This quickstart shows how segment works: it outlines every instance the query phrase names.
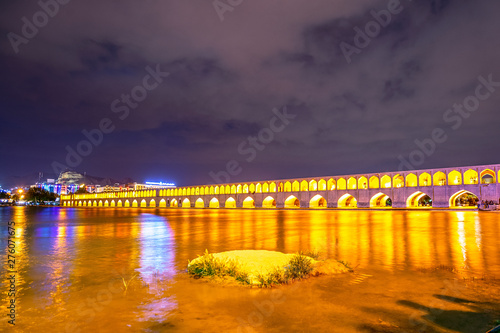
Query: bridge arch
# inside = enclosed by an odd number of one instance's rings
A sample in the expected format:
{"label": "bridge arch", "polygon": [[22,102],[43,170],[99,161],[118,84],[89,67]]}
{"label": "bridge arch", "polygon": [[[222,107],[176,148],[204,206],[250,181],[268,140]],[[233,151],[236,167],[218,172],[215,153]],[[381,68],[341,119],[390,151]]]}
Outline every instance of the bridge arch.
{"label": "bridge arch", "polygon": [[103,207],[103,202],[101,199],[98,204],[98,207]]}
{"label": "bridge arch", "polygon": [[107,199],[104,203],[104,207],[109,207],[109,202]]}
{"label": "bridge arch", "polygon": [[341,208],[356,208],[357,206],[357,202],[356,198],[352,195],[348,193],[345,194],[339,198],[338,203],[338,207]]}
{"label": "bridge arch", "polygon": [[118,200],[117,205],[117,207],[123,207],[123,203],[122,200]]}
{"label": "bridge arch", "polygon": [[243,208],[255,208],[255,200],[251,197],[250,196],[246,198],[243,202]]}
{"label": "bridge arch", "polygon": [[331,191],[336,189],[336,181],[334,179],[330,178],[327,183],[327,189]]}
{"label": "bridge arch", "polygon": [[140,204],[141,209],[142,208],[147,207],[147,203],[145,199],[143,199]]}
{"label": "bridge arch", "polygon": [[464,174],[464,184],[467,185],[473,185],[478,184],[478,172],[472,169],[468,169]]}
{"label": "bridge arch", "polygon": [[398,174],[393,177],[393,187],[398,188],[404,187],[405,182],[403,176],[399,174]]}
{"label": "bridge arch", "polygon": [[304,180],[301,182],[300,191],[308,191],[308,182],[305,180]]}
{"label": "bridge arch", "polygon": [[292,188],[292,186],[290,182],[288,180],[286,183],[285,181],[284,188],[284,192],[291,192]]}
{"label": "bridge arch", "polygon": [[153,208],[156,207],[156,201],[153,199],[151,199],[149,203],[149,207]]}
{"label": "bridge arch", "polygon": [[368,180],[365,176],[361,176],[358,180],[358,189],[368,189]]}
{"label": "bridge arch", "polygon": [[187,198],[185,198],[182,202],[182,207],[185,208],[190,208],[191,206],[190,200]]}
{"label": "bridge arch", "polygon": [[211,199],[209,203],[209,208],[218,208],[220,207],[219,202],[219,200],[215,197]]}
{"label": "bridge arch", "polygon": [[425,172],[421,174],[420,173],[419,180],[419,186],[423,187],[427,187],[432,185],[431,177],[429,173]]}
{"label": "bridge arch", "polygon": [[110,203],[110,207],[116,207],[116,203],[115,200],[112,200]]}
{"label": "bridge arch", "polygon": [[195,203],[195,208],[205,208],[205,204],[203,199],[202,198],[198,198]]}
{"label": "bridge arch", "polygon": [[380,188],[380,181],[378,177],[379,176],[371,176],[369,180],[369,185],[370,189],[376,189]]}
{"label": "bridge arch", "polygon": [[300,201],[295,196],[291,195],[285,201],[285,208],[300,208]]}
{"label": "bridge arch", "polygon": [[128,207],[127,208],[131,206],[130,201],[128,200],[126,200],[124,204],[124,207]]}
{"label": "bridge arch", "polygon": [[406,187],[417,187],[418,185],[418,179],[416,175],[412,173],[411,173],[406,176]]}
{"label": "bridge arch", "polygon": [[173,207],[178,208],[179,204],[178,206],[178,201],[176,199],[172,199],[170,203],[170,207],[175,208]]}
{"label": "bridge arch", "polygon": [[323,191],[327,190],[327,184],[325,180],[324,179],[320,179],[320,181],[318,183],[318,190]]}
{"label": "bridge arch", "polygon": [[392,207],[392,201],[390,197],[384,193],[380,192],[379,192],[372,197],[370,201],[370,208],[383,208]]}
{"label": "bridge arch", "polygon": [[357,181],[355,177],[350,177],[348,180],[347,185],[348,189],[356,189],[357,187]]}
{"label": "bridge arch", "polygon": [[496,181],[495,172],[490,169],[486,169],[482,171],[481,170],[480,176],[481,180],[481,184],[487,184],[496,183]]}
{"label": "bridge arch", "polygon": [[347,183],[345,179],[343,178],[339,178],[337,181],[337,189],[342,190],[346,190],[347,187]]}
{"label": "bridge arch", "polygon": [[262,208],[276,208],[276,202],[274,198],[270,196],[269,196],[264,199],[262,204]]}
{"label": "bridge arch", "polygon": [[381,179],[381,188],[391,188],[391,177],[387,176],[389,175],[384,175]]}
{"label": "bridge arch", "polygon": [[318,185],[316,180],[311,180],[309,183],[309,191],[317,191],[318,189]]}
{"label": "bridge arch", "polygon": [[477,203],[479,200],[477,195],[472,192],[464,190],[460,190],[451,196],[449,200],[449,207],[452,208],[458,208],[458,207],[462,208],[467,207],[471,208],[475,208],[477,207]]}
{"label": "bridge arch", "polygon": [[451,185],[462,185],[462,177],[461,173],[455,170],[452,170],[448,175],[448,184]]}
{"label": "bridge arch", "polygon": [[446,176],[443,172],[439,171],[433,175],[433,185],[436,186],[445,186],[446,184]]}
{"label": "bridge arch", "polygon": [[316,195],[310,200],[309,204],[309,208],[327,208],[327,203],[325,199],[320,195]]}
{"label": "bridge arch", "polygon": [[162,208],[166,208],[166,201],[165,199],[161,199],[159,203],[159,207]]}
{"label": "bridge arch", "polygon": [[406,203],[407,208],[414,208],[423,207],[431,208],[432,206],[432,201],[431,197],[427,194],[423,192],[419,191],[416,191],[416,192],[412,194],[407,198]]}
{"label": "bridge arch", "polygon": [[230,197],[225,201],[225,208],[236,208],[236,202],[234,198]]}
{"label": "bridge arch", "polygon": [[300,183],[298,181],[294,181],[292,184],[292,190],[293,192],[297,192],[300,191]]}

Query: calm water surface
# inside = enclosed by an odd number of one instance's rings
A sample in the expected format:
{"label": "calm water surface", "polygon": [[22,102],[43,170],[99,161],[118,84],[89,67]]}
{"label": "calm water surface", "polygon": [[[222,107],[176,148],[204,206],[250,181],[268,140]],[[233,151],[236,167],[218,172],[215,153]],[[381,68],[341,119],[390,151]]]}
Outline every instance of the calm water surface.
{"label": "calm water surface", "polygon": [[[495,289],[500,282],[500,214],[487,212],[423,211],[206,210],[102,209],[2,207],[0,213],[2,226],[0,242],[5,264],[7,247],[7,220],[16,222],[16,283],[19,293],[16,305],[16,331],[23,332],[277,332],[309,331],[354,332],[480,332],[492,325],[492,321],[500,318],[500,303]],[[317,250],[325,257],[349,262],[355,273],[319,277],[271,290],[217,285],[190,278],[186,272],[187,262],[206,250],[213,252],[242,249],[262,249],[291,253],[303,250]],[[6,311],[8,285],[2,282],[2,319],[0,330],[8,330]],[[1,271],[2,281],[6,281],[7,268],[4,264]]]}

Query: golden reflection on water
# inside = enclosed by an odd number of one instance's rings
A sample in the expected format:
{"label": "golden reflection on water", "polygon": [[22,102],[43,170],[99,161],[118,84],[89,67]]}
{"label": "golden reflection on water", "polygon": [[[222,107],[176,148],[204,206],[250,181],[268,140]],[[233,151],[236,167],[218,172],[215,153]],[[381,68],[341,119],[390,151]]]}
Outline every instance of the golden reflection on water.
{"label": "golden reflection on water", "polygon": [[[155,313],[165,316],[179,306],[178,295],[170,295],[169,287],[163,282],[167,280],[174,284],[178,276],[185,273],[187,261],[208,250],[212,252],[246,249],[264,249],[291,253],[302,250],[315,250],[327,257],[350,262],[354,267],[383,269],[389,272],[446,266],[453,266],[470,275],[500,276],[500,253],[497,240],[500,229],[499,215],[494,213],[439,211],[379,211],[235,210],[194,210],[184,209],[166,210],[144,209],[74,209],[13,207],[0,209],[2,220],[16,221],[16,250],[17,286],[21,291],[17,306],[19,311],[34,317],[48,310],[58,318],[80,318],[76,308],[86,307],[85,300],[106,288],[111,281],[124,277],[129,278],[137,274],[137,287],[143,288],[150,297],[136,304],[124,299],[120,293],[113,295],[113,302],[107,307],[112,311],[122,311],[125,306],[135,307],[134,315],[147,320]],[[4,229],[0,243],[5,253],[7,249],[7,237]],[[5,278],[7,271],[3,265],[0,277]],[[5,288],[1,293],[3,303],[7,298]],[[95,318],[105,315],[96,311]]]}

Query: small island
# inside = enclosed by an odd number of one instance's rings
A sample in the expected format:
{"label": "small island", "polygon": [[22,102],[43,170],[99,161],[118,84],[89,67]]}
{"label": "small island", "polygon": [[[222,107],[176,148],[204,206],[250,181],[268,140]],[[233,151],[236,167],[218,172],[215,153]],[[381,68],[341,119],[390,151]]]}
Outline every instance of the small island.
{"label": "small island", "polygon": [[319,260],[318,254],[313,252],[300,252],[293,254],[287,254],[275,251],[257,250],[239,250],[217,253],[208,253],[208,252],[189,262],[188,267],[188,273],[192,275],[196,278],[210,278],[213,282],[229,284],[236,283],[242,285],[262,287],[270,287],[290,283],[296,280],[304,279],[313,276],[337,274],[344,273],[353,271],[348,264],[340,261],[332,260]]}

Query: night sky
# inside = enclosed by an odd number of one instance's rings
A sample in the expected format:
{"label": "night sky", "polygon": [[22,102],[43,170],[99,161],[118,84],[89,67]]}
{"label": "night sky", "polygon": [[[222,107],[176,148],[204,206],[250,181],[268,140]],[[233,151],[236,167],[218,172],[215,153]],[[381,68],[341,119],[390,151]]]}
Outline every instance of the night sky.
{"label": "night sky", "polygon": [[[229,181],[256,180],[399,170],[402,158],[409,160],[412,153],[415,169],[500,163],[500,82],[500,56],[500,2],[488,0],[471,1],[434,0],[413,1],[317,0],[308,1],[284,0],[221,0],[215,3],[209,0],[143,1],[69,1],[42,0],[53,17],[39,12],[44,8],[36,1],[5,0],[0,3],[1,50],[0,55],[1,88],[0,93],[0,185],[14,186],[16,180],[43,171],[47,176],[54,172],[53,163],[90,175],[123,179],[172,181],[182,185],[215,183],[209,173],[225,170],[229,160],[239,162]],[[101,125],[109,133],[93,136],[98,145],[81,143],[86,138],[82,131],[91,131]],[[77,149],[78,144],[86,156],[67,164],[67,149]],[[439,141],[426,146],[426,155],[414,141],[428,142],[437,128]],[[253,148],[247,139],[260,134],[263,141]],[[464,104],[473,111],[453,112],[453,104]],[[289,119],[272,119],[283,112],[288,114]],[[133,93],[139,100],[126,100]],[[476,97],[478,88],[482,101]]]}

